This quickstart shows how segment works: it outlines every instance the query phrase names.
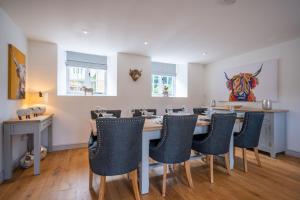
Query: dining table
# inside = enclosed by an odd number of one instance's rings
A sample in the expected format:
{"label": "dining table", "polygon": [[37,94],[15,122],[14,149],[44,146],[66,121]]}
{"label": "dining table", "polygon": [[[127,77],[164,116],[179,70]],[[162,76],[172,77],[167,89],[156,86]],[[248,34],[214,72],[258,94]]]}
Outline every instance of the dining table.
{"label": "dining table", "polygon": [[[139,182],[140,190],[141,194],[145,194],[149,193],[149,171],[152,164],[150,164],[149,159],[149,148],[150,142],[151,140],[160,139],[161,137],[161,131],[163,126],[162,123],[162,117],[158,118],[145,119],[145,121],[142,136],[142,157],[141,161],[139,165]],[[210,124],[210,121],[208,117],[203,115],[199,115],[198,118],[195,129],[194,134],[194,135],[201,134],[205,134],[208,132],[208,128]],[[229,154],[230,162],[230,168],[233,169],[234,165],[234,158],[233,151],[234,147],[233,140],[233,133],[230,142]],[[91,120],[91,126],[93,130],[91,131],[96,134],[96,124],[95,120]],[[153,164],[156,166],[158,165]]]}

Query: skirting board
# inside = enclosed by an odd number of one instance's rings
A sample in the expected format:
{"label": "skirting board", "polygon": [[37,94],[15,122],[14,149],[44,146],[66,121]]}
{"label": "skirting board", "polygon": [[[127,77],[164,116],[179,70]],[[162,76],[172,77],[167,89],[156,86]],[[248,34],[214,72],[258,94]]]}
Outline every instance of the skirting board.
{"label": "skirting board", "polygon": [[295,157],[300,158],[300,152],[293,151],[291,150],[286,150],[285,153],[287,155]]}
{"label": "skirting board", "polygon": [[81,148],[85,148],[87,147],[87,143],[80,143],[78,144],[61,145],[54,145],[53,147],[53,151],[59,151],[73,149]]}

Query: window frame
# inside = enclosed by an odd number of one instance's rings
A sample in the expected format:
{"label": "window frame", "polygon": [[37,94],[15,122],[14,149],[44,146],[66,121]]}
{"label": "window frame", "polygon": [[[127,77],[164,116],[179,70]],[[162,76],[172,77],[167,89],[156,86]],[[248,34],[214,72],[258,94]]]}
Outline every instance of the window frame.
{"label": "window frame", "polygon": [[66,68],[66,94],[69,96],[107,96],[107,69],[103,69],[95,67],[77,67],[78,68],[84,68],[88,70],[91,69],[101,70],[105,71],[104,78],[105,79],[104,82],[105,86],[104,87],[104,92],[103,94],[95,93],[93,91],[93,95],[84,95],[84,91],[83,91],[79,93],[75,93],[70,91],[69,82],[70,84],[69,67],[76,67],[76,66],[67,65]]}

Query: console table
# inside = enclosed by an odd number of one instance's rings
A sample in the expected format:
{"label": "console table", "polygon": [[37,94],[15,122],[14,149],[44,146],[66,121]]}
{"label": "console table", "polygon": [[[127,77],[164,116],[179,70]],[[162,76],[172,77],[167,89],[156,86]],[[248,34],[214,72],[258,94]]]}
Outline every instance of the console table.
{"label": "console table", "polygon": [[3,130],[4,137],[3,135],[4,157],[4,179],[6,180],[12,178],[13,163],[12,162],[12,137],[15,135],[33,134],[34,142],[33,141],[34,155],[34,175],[40,175],[40,160],[41,138],[41,134],[43,130],[48,129],[48,151],[51,152],[52,150],[52,127],[53,115],[51,114],[49,115],[44,115],[28,119],[21,120],[15,119],[4,121],[3,124],[4,132]]}

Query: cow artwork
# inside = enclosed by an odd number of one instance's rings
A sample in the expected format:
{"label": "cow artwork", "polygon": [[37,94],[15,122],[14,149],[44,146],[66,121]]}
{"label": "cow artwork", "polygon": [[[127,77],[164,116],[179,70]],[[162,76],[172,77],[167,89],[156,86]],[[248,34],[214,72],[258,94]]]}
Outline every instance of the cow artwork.
{"label": "cow artwork", "polygon": [[260,73],[262,70],[263,63],[258,70],[254,74],[250,73],[240,73],[236,75],[235,75],[231,78],[229,78],[225,71],[224,73],[227,80],[226,85],[227,87],[230,91],[229,101],[246,101],[251,102],[256,101],[256,98],[253,92],[253,90],[259,83],[259,81],[257,77]]}
{"label": "cow artwork", "polygon": [[25,99],[25,94],[26,76],[25,55],[15,47],[14,46],[10,44],[9,47],[9,74],[8,95],[9,99]]}

